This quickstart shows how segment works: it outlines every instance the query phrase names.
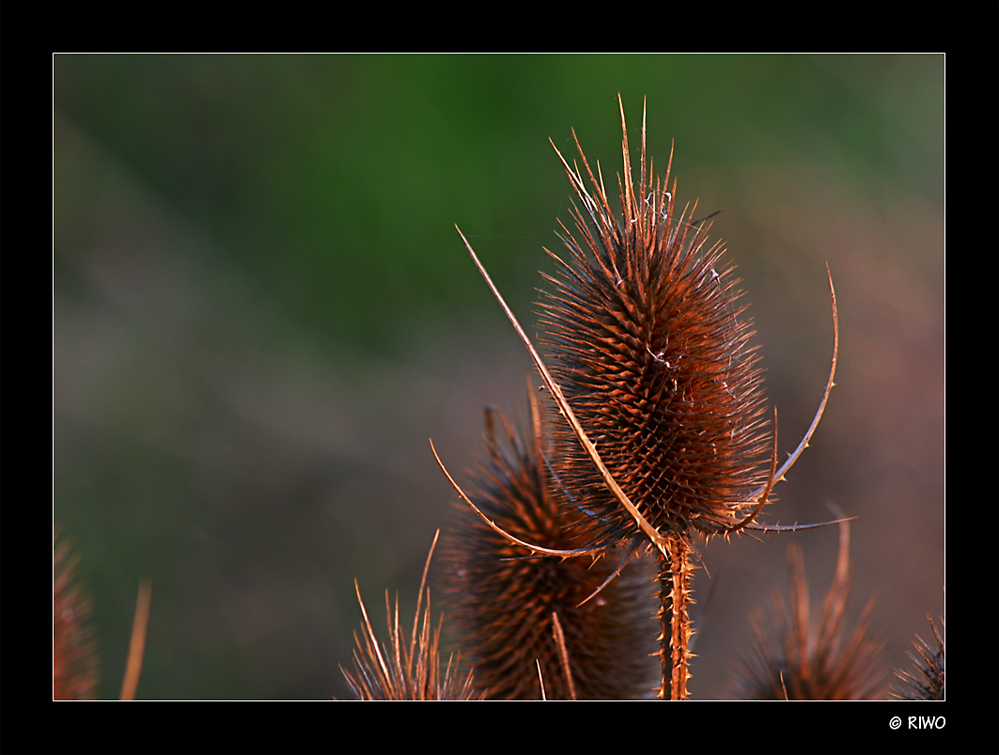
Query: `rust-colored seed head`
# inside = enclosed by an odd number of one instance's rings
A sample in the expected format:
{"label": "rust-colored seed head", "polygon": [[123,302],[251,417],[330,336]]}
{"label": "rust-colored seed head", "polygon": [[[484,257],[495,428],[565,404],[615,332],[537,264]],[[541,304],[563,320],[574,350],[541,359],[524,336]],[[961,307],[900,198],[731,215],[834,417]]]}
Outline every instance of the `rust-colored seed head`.
{"label": "rust-colored seed head", "polygon": [[[627,133],[622,112],[624,178],[619,177],[621,216],[613,214],[603,185],[578,149],[593,192],[588,191],[582,173],[562,161],[582,206],[574,204],[575,234],[563,225],[562,238],[571,255],[566,263],[554,255],[560,266],[541,304],[542,339],[552,374],[611,474],[647,521],[664,536],[721,533],[737,524],[749,492],[767,480],[759,461],[767,450],[761,375],[750,339],[753,333],[719,242],[706,249],[708,224],[690,220],[696,208],[674,214],[675,188],[668,192],[669,167],[664,181],[653,180],[646,168],[644,122],[639,186],[632,185]],[[594,541],[611,544],[641,536],[635,521],[612,495],[575,437],[563,426],[559,428],[560,450],[555,468],[562,483],[590,514]]]}
{"label": "rust-colored seed head", "polygon": [[361,636],[355,632],[354,671],[340,668],[357,700],[418,700],[473,699],[475,695],[470,674],[459,674],[457,659],[450,657],[445,669],[441,670],[439,646],[443,617],[435,630],[431,626],[430,591],[425,588],[428,568],[438,539],[435,535],[426,564],[418,595],[418,601],[411,632],[408,637],[400,622],[398,598],[393,613],[386,590],[386,614],[388,641],[384,644],[376,635],[356,581],[355,586],[362,615]]}
{"label": "rust-colored seed head", "polygon": [[[548,699],[629,699],[648,696],[657,669],[648,656],[655,648],[650,618],[654,608],[648,574],[640,563],[631,562],[617,579],[581,606],[619,566],[621,556],[612,553],[593,564],[591,558],[532,557],[529,551],[509,542],[462,506],[456,512],[455,525],[447,540],[448,582],[451,610],[449,621],[464,659],[473,666],[475,686],[493,699],[539,699],[543,695]],[[564,495],[547,469],[535,415],[535,436],[527,443],[500,414],[487,411],[487,455],[479,461],[469,493],[483,512],[507,532],[526,541],[556,549],[574,549],[581,544],[571,525],[582,516],[575,508],[558,504]],[[495,418],[500,420],[505,438],[496,437]],[[564,638],[564,655],[556,635],[556,624]]]}
{"label": "rust-colored seed head", "polygon": [[736,695],[742,699],[841,700],[873,699],[882,692],[884,685],[884,670],[880,660],[882,642],[871,637],[867,619],[874,602],[869,602],[852,635],[846,640],[844,628],[845,611],[850,592],[850,564],[848,552],[848,524],[841,525],[840,553],[835,576],[824,601],[821,617],[814,621],[811,613],[801,551],[795,546],[789,546],[790,578],[790,604],[787,608],[779,593],[775,593],[772,603],[766,610],[758,609],[752,618],[754,641],[752,654],[742,662],[733,682]]}
{"label": "rust-colored seed head", "polygon": [[889,689],[889,696],[895,699],[910,700],[944,700],[945,682],[944,665],[945,653],[944,642],[933,621],[932,616],[928,616],[936,645],[935,650],[925,641],[918,637],[913,643],[916,653],[908,652],[913,668],[909,670],[894,670],[899,680]]}

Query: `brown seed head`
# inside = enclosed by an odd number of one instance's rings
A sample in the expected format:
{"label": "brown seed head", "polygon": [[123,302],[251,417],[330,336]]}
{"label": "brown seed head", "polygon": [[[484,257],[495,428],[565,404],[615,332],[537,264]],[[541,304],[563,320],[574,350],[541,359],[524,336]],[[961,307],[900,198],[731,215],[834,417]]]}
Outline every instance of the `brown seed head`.
{"label": "brown seed head", "polygon": [[[563,225],[563,240],[570,254],[568,263],[550,253],[559,266],[541,305],[542,342],[549,354],[543,359],[463,234],[467,250],[528,351],[561,418],[551,432],[551,455],[536,454],[534,478],[518,483],[527,462],[488,472],[470,498],[452,477],[430,442],[437,462],[471,512],[487,546],[538,557],[604,556],[623,543],[630,555],[645,545],[656,551],[660,569],[660,696],[683,700],[689,675],[691,535],[731,534],[747,528],[770,531],[800,528],[755,523],[773,488],[800,456],[822,417],[835,376],[838,335],[835,294],[830,276],[834,329],[833,359],[823,399],[807,433],[779,470],[775,426],[768,473],[762,463],[767,450],[761,376],[751,339],[753,333],[719,243],[707,248],[707,218],[692,220],[694,208],[674,214],[675,183],[651,178],[651,165],[646,162],[643,118],[641,172],[637,193],[632,178],[626,125],[622,106],[624,178],[619,178],[621,216],[611,210],[598,165],[597,178],[579,148],[588,181],[558,153],[581,204],[572,204],[575,234]],[[467,610],[464,620],[474,640],[485,646],[501,636],[497,649],[483,655],[487,662],[503,663],[525,635],[505,637],[502,619],[476,627],[474,618],[500,594],[499,611],[508,596],[487,588],[476,610]],[[518,500],[525,488],[536,498],[557,502],[541,528],[519,511],[548,512],[547,505]],[[571,671],[569,643],[564,642],[559,611],[550,612],[562,666]],[[573,582],[561,565],[557,585],[538,592],[544,601]],[[528,595],[519,602],[541,622],[546,615]],[[604,590],[620,571],[615,569],[599,587]],[[494,460],[501,457],[491,439]]]}
{"label": "brown seed head", "polygon": [[871,636],[867,621],[874,602],[869,602],[848,641],[844,627],[845,612],[850,592],[849,532],[847,523],[841,525],[840,551],[835,576],[825,599],[820,618],[812,619],[801,551],[795,545],[789,546],[790,582],[790,603],[788,607],[777,592],[767,610],[757,609],[752,618],[754,641],[752,654],[742,662],[733,683],[737,696],[744,699],[842,700],[874,699],[884,688],[884,670],[880,660],[882,643]]}
{"label": "brown seed head", "polygon": [[439,650],[441,624],[432,629],[429,589],[425,589],[427,573],[437,539],[435,535],[426,564],[419,592],[412,630],[408,637],[400,622],[397,598],[393,613],[386,590],[386,616],[389,642],[383,643],[376,635],[356,581],[355,586],[362,614],[361,637],[355,633],[354,672],[340,668],[357,700],[425,700],[470,699],[475,698],[470,674],[459,674],[457,658],[449,658],[446,668],[441,671]]}
{"label": "brown seed head", "polygon": [[945,653],[944,642],[930,615],[928,616],[935,641],[936,650],[918,636],[913,643],[916,653],[908,652],[913,668],[909,670],[896,670],[895,674],[901,682],[893,684],[889,691],[889,696],[896,699],[909,700],[944,700],[945,683],[944,666]]}
{"label": "brown seed head", "polygon": [[[461,504],[455,512],[455,524],[446,542],[451,621],[463,658],[473,665],[475,685],[493,699],[539,699],[543,695],[549,699],[629,699],[648,695],[657,669],[648,656],[655,649],[649,619],[654,608],[645,563],[630,562],[617,580],[586,602],[619,565],[625,554],[611,553],[594,563],[587,557],[564,559],[534,555],[504,538]],[[529,443],[497,412],[487,411],[487,454],[479,460],[469,492],[481,510],[507,532],[526,541],[554,549],[574,549],[582,543],[572,526],[583,517],[574,507],[564,505],[564,494],[548,472],[536,414],[533,438]],[[495,426],[497,419],[503,428],[499,437]]]}
{"label": "brown seed head", "polygon": [[[571,256],[560,264],[541,305],[542,343],[550,357],[551,372],[611,474],[647,521],[661,533],[721,533],[737,523],[749,492],[767,480],[761,462],[767,450],[761,375],[751,340],[753,332],[719,242],[707,248],[708,223],[692,221],[693,209],[675,214],[675,185],[668,191],[669,167],[664,180],[652,179],[646,164],[643,121],[641,175],[637,189],[632,183],[628,139],[622,110],[624,177],[619,179],[621,215],[612,212],[601,178],[595,177],[581,149],[580,155],[591,190],[579,170],[562,161],[580,202],[573,205],[574,233],[563,225],[562,238]],[[560,442],[555,469],[562,483],[590,514],[594,540],[608,544],[639,538],[638,526],[613,497],[575,437],[563,426],[558,429]]]}

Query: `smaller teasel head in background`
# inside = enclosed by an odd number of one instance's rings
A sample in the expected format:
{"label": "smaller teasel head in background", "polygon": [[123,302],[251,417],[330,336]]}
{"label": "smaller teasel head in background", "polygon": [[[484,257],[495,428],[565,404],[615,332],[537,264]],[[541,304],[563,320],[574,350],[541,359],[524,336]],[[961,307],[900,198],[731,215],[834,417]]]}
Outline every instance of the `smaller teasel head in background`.
{"label": "smaller teasel head in background", "polygon": [[884,669],[880,660],[883,643],[872,637],[867,621],[874,602],[870,600],[848,640],[845,625],[846,606],[850,595],[851,569],[849,554],[849,525],[844,521],[841,526],[840,550],[834,577],[818,617],[812,615],[801,550],[795,545],[788,546],[790,604],[776,591],[768,608],[759,607],[751,617],[754,639],[752,653],[739,664],[732,683],[736,696],[742,699],[801,700],[845,700],[874,699],[882,693],[885,685]]}
{"label": "smaller teasel head in background", "polygon": [[[460,504],[446,538],[448,621],[464,660],[473,667],[476,688],[495,699],[632,699],[649,695],[657,670],[650,657],[656,648],[649,620],[654,608],[646,562],[632,561],[604,592],[596,592],[612,575],[619,559],[537,557],[499,534]],[[572,549],[580,543],[580,533],[573,527],[584,515],[569,504],[548,466],[541,415],[535,393],[531,392],[531,424],[526,432],[518,432],[500,412],[486,409],[486,446],[471,477],[470,493],[486,515],[516,537],[555,549]]]}
{"label": "smaller teasel head in background", "polygon": [[[70,541],[60,534],[60,529],[57,524],[55,535],[53,578],[53,699],[62,700],[95,699],[100,674],[95,649],[95,634],[90,624],[92,606],[77,575],[79,558],[73,554]],[[139,585],[136,607],[120,700],[134,700],[141,673],[150,610],[151,592],[151,581],[143,580]]]}
{"label": "smaller teasel head in background", "polygon": [[388,634],[388,644],[383,643],[374,631],[356,581],[355,586],[362,615],[361,636],[355,632],[354,671],[341,669],[352,692],[359,700],[425,700],[470,699],[474,697],[471,676],[458,673],[457,659],[451,656],[444,671],[440,670],[440,650],[441,625],[431,627],[430,594],[426,584],[430,562],[439,536],[439,531],[435,536],[428,555],[420,586],[412,630],[408,637],[400,623],[398,597],[392,611],[387,590],[385,602]]}
{"label": "smaller teasel head in background", "polygon": [[893,684],[889,691],[889,696],[896,699],[909,700],[944,700],[945,682],[944,663],[945,655],[944,642],[933,621],[932,616],[928,616],[936,647],[935,649],[917,635],[913,643],[916,652],[909,651],[908,655],[914,667],[908,670],[894,670],[899,681]]}

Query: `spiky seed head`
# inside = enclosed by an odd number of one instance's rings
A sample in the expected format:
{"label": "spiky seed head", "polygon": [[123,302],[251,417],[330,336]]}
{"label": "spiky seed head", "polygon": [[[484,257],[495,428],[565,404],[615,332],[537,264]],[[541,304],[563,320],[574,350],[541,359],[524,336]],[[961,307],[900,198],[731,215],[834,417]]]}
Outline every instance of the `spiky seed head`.
{"label": "spiky seed head", "polygon": [[450,657],[444,670],[440,669],[440,643],[443,615],[435,629],[431,625],[430,591],[425,588],[428,568],[437,542],[436,536],[426,563],[411,632],[407,633],[400,623],[398,597],[393,612],[386,590],[385,602],[388,640],[384,643],[375,632],[356,581],[355,586],[362,614],[361,635],[355,633],[354,672],[341,668],[349,687],[358,700],[422,700],[473,699],[478,696],[474,692],[470,673],[460,673],[457,658]]}
{"label": "spiky seed head", "polygon": [[[720,242],[708,247],[708,223],[692,220],[696,207],[676,213],[676,182],[668,191],[669,167],[664,180],[652,179],[646,163],[644,121],[640,182],[633,186],[626,128],[622,109],[624,176],[619,178],[621,214],[612,212],[601,176],[596,178],[576,140],[585,173],[562,161],[579,200],[572,208],[575,232],[564,226],[561,236],[570,256],[564,261],[552,254],[559,264],[541,303],[542,341],[554,377],[612,475],[645,518],[662,534],[714,534],[730,529],[744,511],[747,494],[767,478],[761,462],[767,449],[761,372],[751,338],[754,334]],[[613,498],[574,436],[565,427],[558,427],[560,446],[555,469],[565,487],[586,503],[595,540],[609,544],[639,537],[638,527]]]}
{"label": "spiky seed head", "polygon": [[[454,525],[444,544],[448,568],[449,623],[463,658],[473,666],[476,687],[493,699],[540,699],[543,691],[546,699],[631,699],[648,695],[655,678],[656,666],[649,656],[655,646],[650,617],[654,608],[646,564],[631,562],[618,577],[592,599],[581,605],[619,567],[621,554],[609,553],[594,564],[591,558],[537,557],[493,531],[463,505],[456,507]],[[564,500],[565,494],[548,469],[537,423],[530,434],[518,432],[500,413],[487,410],[487,451],[478,461],[468,493],[485,514],[507,532],[526,541],[555,549],[575,549],[581,542],[572,525],[583,516]],[[563,636],[565,655],[559,653],[558,628]]]}
{"label": "spiky seed head", "polygon": [[945,681],[944,668],[945,649],[944,642],[933,621],[932,616],[928,615],[936,646],[935,650],[917,635],[913,643],[916,653],[908,652],[913,668],[909,670],[896,670],[895,674],[901,682],[893,684],[889,691],[889,696],[896,699],[909,700],[944,700]]}
{"label": "spiky seed head", "polygon": [[811,616],[807,584],[800,547],[789,546],[790,603],[786,605],[779,592],[775,592],[768,609],[757,608],[751,619],[754,638],[752,653],[740,663],[733,681],[734,693],[741,699],[843,700],[874,699],[884,690],[884,670],[880,659],[883,643],[872,637],[868,621],[873,602],[868,604],[848,641],[843,627],[850,590],[850,569],[846,535],[842,535],[836,573],[825,599],[820,617]]}

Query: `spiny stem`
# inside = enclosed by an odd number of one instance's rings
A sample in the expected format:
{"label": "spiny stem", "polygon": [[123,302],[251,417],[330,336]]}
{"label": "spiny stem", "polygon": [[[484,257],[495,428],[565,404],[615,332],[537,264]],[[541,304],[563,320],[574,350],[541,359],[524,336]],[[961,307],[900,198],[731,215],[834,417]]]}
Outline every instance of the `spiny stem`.
{"label": "spiny stem", "polygon": [[688,663],[691,656],[689,645],[693,632],[689,618],[689,605],[694,602],[691,597],[690,580],[693,568],[691,564],[691,549],[683,535],[671,535],[667,540],[667,554],[660,554],[660,573],[659,577],[661,606],[659,617],[661,622],[660,647],[659,653],[662,664],[662,680],[658,694],[661,699],[684,700],[687,696],[686,682],[690,677]]}

